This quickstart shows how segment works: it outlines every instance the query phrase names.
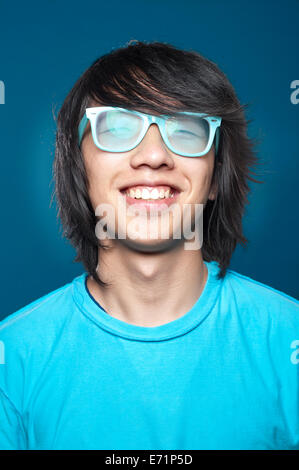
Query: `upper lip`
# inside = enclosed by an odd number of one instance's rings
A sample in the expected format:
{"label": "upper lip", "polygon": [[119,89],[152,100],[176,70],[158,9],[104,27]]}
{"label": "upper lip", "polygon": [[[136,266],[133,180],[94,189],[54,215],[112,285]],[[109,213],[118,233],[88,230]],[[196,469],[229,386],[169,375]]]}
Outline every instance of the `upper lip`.
{"label": "upper lip", "polygon": [[120,192],[131,187],[140,186],[146,186],[150,187],[161,186],[168,186],[180,192],[181,191],[177,184],[163,180],[159,180],[155,181],[151,180],[140,180],[132,182],[126,184],[119,188]]}

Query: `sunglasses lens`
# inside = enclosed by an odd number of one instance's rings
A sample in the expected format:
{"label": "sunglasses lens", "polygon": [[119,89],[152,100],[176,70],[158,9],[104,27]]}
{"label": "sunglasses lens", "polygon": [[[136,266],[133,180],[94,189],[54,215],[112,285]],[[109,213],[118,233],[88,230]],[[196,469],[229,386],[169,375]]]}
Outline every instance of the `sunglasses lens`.
{"label": "sunglasses lens", "polygon": [[[99,145],[103,150],[115,152],[125,152],[135,147],[144,129],[144,122],[141,116],[135,114],[129,111],[117,109],[111,109],[99,113],[97,116],[95,126],[96,137]],[[190,156],[205,152],[209,142],[210,132],[209,122],[200,116],[185,115],[166,117],[165,126],[166,134],[171,148],[175,153]]]}
{"label": "sunglasses lens", "polygon": [[176,153],[189,154],[190,156],[204,151],[208,145],[210,132],[209,123],[201,117],[185,115],[187,116],[171,117],[166,122],[166,131],[169,141]]}
{"label": "sunglasses lens", "polygon": [[143,126],[143,121],[139,116],[122,110],[110,110],[102,112],[98,115],[96,123],[96,136],[101,147],[108,151],[120,152],[125,151],[133,147],[141,133]]}

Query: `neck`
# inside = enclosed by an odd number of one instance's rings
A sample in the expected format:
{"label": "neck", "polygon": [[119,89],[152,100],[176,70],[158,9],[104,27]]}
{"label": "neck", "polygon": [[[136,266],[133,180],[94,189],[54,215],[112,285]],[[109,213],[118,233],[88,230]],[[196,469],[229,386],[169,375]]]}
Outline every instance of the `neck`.
{"label": "neck", "polygon": [[100,249],[99,254],[100,263],[97,271],[100,279],[109,283],[109,287],[101,287],[90,276],[87,281],[87,286],[91,294],[110,315],[122,321],[140,326],[154,327],[173,321],[188,312],[199,298],[207,280],[207,269],[203,261],[201,251],[184,250],[182,246],[177,247],[173,250],[156,253],[143,253],[131,250],[125,246],[119,245],[108,251]]}

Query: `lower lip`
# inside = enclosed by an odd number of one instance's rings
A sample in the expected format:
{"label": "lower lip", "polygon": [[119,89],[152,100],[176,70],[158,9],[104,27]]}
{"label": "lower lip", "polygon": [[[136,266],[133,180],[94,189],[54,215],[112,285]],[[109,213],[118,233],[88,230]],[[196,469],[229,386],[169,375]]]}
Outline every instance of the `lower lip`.
{"label": "lower lip", "polygon": [[150,200],[142,199],[136,199],[129,196],[122,192],[121,193],[126,199],[127,204],[130,205],[136,205],[144,207],[148,209],[160,209],[164,205],[168,206],[168,207],[176,202],[179,194],[178,190],[173,193],[173,197],[169,198],[157,199],[148,199]]}

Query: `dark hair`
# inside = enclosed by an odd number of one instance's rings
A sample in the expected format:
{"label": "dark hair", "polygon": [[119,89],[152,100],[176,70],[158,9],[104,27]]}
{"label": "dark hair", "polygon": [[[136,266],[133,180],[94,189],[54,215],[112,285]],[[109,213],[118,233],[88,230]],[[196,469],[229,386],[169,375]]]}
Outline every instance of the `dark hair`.
{"label": "dark hair", "polygon": [[82,154],[78,144],[78,125],[87,108],[92,101],[105,105],[117,106],[159,114],[181,111],[189,111],[202,112],[222,118],[218,153],[216,157],[212,182],[218,188],[215,201],[208,200],[204,210],[202,256],[205,261],[217,261],[220,267],[219,278],[224,277],[237,242],[246,246],[248,240],[243,236],[242,220],[249,190],[248,181],[260,182],[250,176],[255,174],[250,168],[258,163],[254,148],[255,142],[247,136],[247,123],[244,113],[245,106],[241,105],[230,82],[217,65],[196,52],[181,50],[169,44],[157,42],[130,41],[127,45],[102,56],[93,63],[77,81],[67,96],[58,114],[54,165],[55,193],[58,204],[58,215],[61,219],[65,237],[70,240],[77,253],[75,261],[82,262],[86,270],[102,286],[107,285],[98,277],[97,270],[99,241],[95,233],[96,218],[88,194],[88,183]]}

